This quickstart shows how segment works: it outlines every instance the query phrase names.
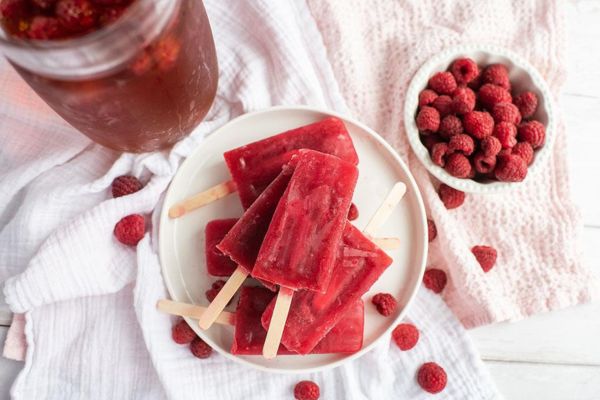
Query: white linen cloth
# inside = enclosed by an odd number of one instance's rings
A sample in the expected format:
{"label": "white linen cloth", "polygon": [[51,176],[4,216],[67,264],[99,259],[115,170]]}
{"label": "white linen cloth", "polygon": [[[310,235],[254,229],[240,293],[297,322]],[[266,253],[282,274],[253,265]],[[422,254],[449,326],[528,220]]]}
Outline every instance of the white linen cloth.
{"label": "white linen cloth", "polygon": [[[448,385],[438,399],[494,399],[500,397],[459,323],[439,297],[422,289],[408,315],[421,331],[420,343],[411,351],[401,352],[390,340],[383,340],[377,348],[352,363],[321,373],[294,375],[268,374],[234,363],[217,354],[204,361],[193,357],[186,346],[175,345],[169,335],[174,318],[155,311],[156,300],[167,296],[160,272],[156,250],[156,237],[148,233],[135,249],[118,244],[112,233],[115,223],[126,214],[152,212],[181,161],[202,142],[203,137],[238,114],[279,104],[307,104],[346,112],[346,108],[325,53],[320,34],[303,0],[257,1],[248,2],[208,0],[206,4],[217,44],[220,73],[218,97],[206,120],[192,134],[168,152],[123,156],[94,144],[63,122],[21,81],[5,61],[0,66],[0,84],[5,94],[0,100],[0,279],[5,281],[5,299],[15,313],[25,313],[27,346],[25,366],[10,392],[15,399],[291,399],[294,384],[301,379],[312,379],[320,384],[323,399],[346,399],[431,398],[416,383],[415,374],[422,362],[435,361],[447,369]],[[132,173],[148,182],[142,191],[119,199],[110,198],[110,184],[116,176]]]}

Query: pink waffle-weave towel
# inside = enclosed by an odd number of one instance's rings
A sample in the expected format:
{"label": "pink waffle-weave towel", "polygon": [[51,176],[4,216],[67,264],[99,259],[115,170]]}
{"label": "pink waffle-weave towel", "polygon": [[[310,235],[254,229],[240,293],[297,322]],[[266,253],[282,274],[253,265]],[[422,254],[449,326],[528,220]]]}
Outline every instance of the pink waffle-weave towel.
{"label": "pink waffle-weave towel", "polygon": [[[442,295],[467,328],[499,321],[520,319],[532,314],[565,307],[589,301],[593,292],[591,272],[582,263],[580,244],[582,221],[570,195],[566,150],[567,132],[561,120],[558,125],[556,142],[550,159],[539,175],[509,193],[496,195],[468,195],[463,207],[446,211],[436,192],[437,182],[429,175],[410,150],[403,126],[404,95],[412,77],[420,66],[432,56],[446,48],[462,44],[488,43],[508,48],[527,58],[542,73],[556,99],[565,80],[565,1],[477,1],[443,2],[432,0],[397,1],[393,0],[363,1],[307,0],[324,38],[329,57],[343,94],[355,116],[382,134],[408,163],[420,186],[431,218],[437,225],[438,237],[430,246],[429,265],[446,270],[450,279]],[[492,245],[499,252],[495,268],[485,274],[469,250],[479,244]]]}

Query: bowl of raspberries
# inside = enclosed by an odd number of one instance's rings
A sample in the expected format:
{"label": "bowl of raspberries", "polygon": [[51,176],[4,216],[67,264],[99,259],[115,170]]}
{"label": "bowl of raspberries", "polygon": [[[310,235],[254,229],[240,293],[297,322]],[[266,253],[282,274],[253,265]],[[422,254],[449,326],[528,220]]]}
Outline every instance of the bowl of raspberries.
{"label": "bowl of raspberries", "polygon": [[534,176],[548,157],[554,138],[554,120],[551,95],[546,83],[537,70],[521,57],[507,50],[490,46],[463,46],[446,50],[426,62],[415,75],[408,89],[405,105],[405,126],[412,149],[431,174],[444,183],[461,191],[476,193],[493,193],[511,187]]}

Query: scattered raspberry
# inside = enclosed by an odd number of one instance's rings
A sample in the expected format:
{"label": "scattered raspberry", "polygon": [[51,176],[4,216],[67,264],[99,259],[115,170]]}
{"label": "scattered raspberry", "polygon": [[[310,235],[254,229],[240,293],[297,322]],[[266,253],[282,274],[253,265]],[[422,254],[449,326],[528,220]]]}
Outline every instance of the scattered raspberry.
{"label": "scattered raspberry", "polygon": [[0,3],[0,14],[3,18],[12,20],[16,20],[22,18],[27,17],[30,12],[29,6],[26,0],[2,0]]}
{"label": "scattered raspberry", "polygon": [[492,64],[485,68],[482,75],[483,82],[493,84],[501,87],[506,90],[510,90],[511,86],[508,74],[508,70],[505,65],[499,64]]}
{"label": "scattered raspberry", "polygon": [[434,134],[429,134],[427,135],[421,135],[420,137],[422,142],[427,149],[431,151],[431,150],[436,143],[438,143],[442,142],[442,141],[438,135]]}
{"label": "scattered raspberry", "polygon": [[495,167],[496,163],[496,155],[488,156],[484,154],[479,152],[473,156],[473,161],[474,167],[476,172],[480,174],[487,174],[493,171]]}
{"label": "scattered raspberry", "polygon": [[463,116],[463,125],[466,132],[475,138],[479,140],[491,135],[493,131],[494,127],[494,122],[492,117],[489,113],[481,111],[474,111],[468,113]]}
{"label": "scattered raspberry", "polygon": [[485,83],[478,91],[478,96],[479,100],[482,104],[487,110],[492,110],[495,104],[505,102],[512,103],[512,98],[509,92],[505,89],[499,86],[494,85],[489,83]]}
{"label": "scattered raspberry", "polygon": [[197,337],[190,343],[190,350],[194,356],[201,359],[205,359],[209,357],[212,353],[213,349],[199,337]]}
{"label": "scattered raspberry", "polygon": [[428,86],[437,93],[443,95],[449,95],[453,93],[457,88],[457,84],[455,79],[453,75],[449,72],[438,72],[429,79]]}
{"label": "scattered raspberry", "polygon": [[450,96],[446,95],[441,95],[436,98],[432,104],[432,105],[439,113],[441,117],[444,117],[452,113],[452,99]]}
{"label": "scattered raspberry", "polygon": [[294,396],[296,400],[318,400],[320,396],[320,389],[318,385],[314,382],[305,380],[297,383],[294,388]]}
{"label": "scattered raspberry", "polygon": [[379,293],[372,297],[372,303],[376,308],[379,313],[384,316],[389,316],[394,313],[397,307],[397,302],[395,298],[391,294],[387,293]]}
{"label": "scattered raspberry", "polygon": [[37,16],[32,19],[32,20],[28,30],[27,31],[27,37],[34,40],[48,40],[57,39],[63,37],[65,33],[58,19],[53,17]]}
{"label": "scattered raspberry", "polygon": [[446,386],[447,382],[447,375],[445,371],[442,367],[437,364],[433,362],[429,362],[424,364],[419,368],[417,376],[417,380],[420,386],[426,391],[433,394],[441,392]]}
{"label": "scattered raspberry", "polygon": [[495,264],[497,257],[497,251],[493,247],[480,245],[481,246],[474,246],[471,250],[484,272],[486,273],[492,269]]}
{"label": "scattered raspberry", "polygon": [[454,91],[452,99],[452,109],[455,113],[460,114],[465,114],[474,110],[476,103],[476,96],[472,89],[465,87],[459,87]]}
{"label": "scattered raspberry", "polygon": [[423,283],[425,287],[431,290],[435,293],[439,293],[443,290],[447,283],[447,277],[445,272],[439,269],[432,268],[425,271],[423,278]]}
{"label": "scattered raspberry", "polygon": [[226,283],[224,280],[217,280],[212,284],[211,289],[207,290],[205,293],[205,295],[209,302],[212,302],[217,295]]}
{"label": "scattered raspberry", "polygon": [[143,238],[145,231],[145,220],[143,216],[138,214],[132,214],[134,215],[129,215],[123,218],[115,225],[114,234],[120,242],[127,245],[134,246]]}
{"label": "scattered raspberry", "polygon": [[520,156],[509,154],[507,155],[502,155],[497,157],[496,167],[494,171],[495,176],[499,181],[510,182],[519,182],[524,180],[527,174],[527,163]]}
{"label": "scattered raspberry", "polygon": [[419,95],[419,105],[420,107],[432,104],[434,100],[438,97],[438,94],[432,90],[428,89],[424,89]]}
{"label": "scattered raspberry", "polygon": [[517,131],[516,126],[510,123],[506,122],[501,122],[494,127],[493,135],[499,140],[502,147],[506,149],[511,148],[517,143],[516,134],[517,136]]}
{"label": "scattered raspberry", "polygon": [[458,178],[466,178],[470,176],[472,168],[468,158],[464,155],[459,153],[451,153],[447,158],[445,166],[445,170],[451,175]]}
{"label": "scattered raspberry", "polygon": [[479,74],[479,69],[475,61],[469,58],[462,58],[454,61],[450,69],[455,79],[458,84],[466,84],[474,80]]}
{"label": "scattered raspberry", "polygon": [[458,134],[460,135],[455,135],[451,137],[448,145],[450,152],[459,152],[467,156],[472,154],[475,148],[475,144],[473,139],[471,136],[464,134]]}
{"label": "scattered raspberry", "polygon": [[456,208],[460,206],[464,203],[465,197],[465,193],[461,191],[455,189],[445,184],[441,184],[438,191],[439,196],[441,200],[444,204],[447,209],[452,209]]}
{"label": "scattered raspberry", "polygon": [[159,69],[164,72],[170,70],[175,64],[181,49],[181,45],[179,41],[175,37],[171,36],[166,36],[158,41],[155,46],[153,52],[153,56]]}
{"label": "scattered raspberry", "polygon": [[435,108],[427,106],[423,106],[420,110],[417,115],[416,120],[416,124],[419,131],[424,132],[437,132],[439,128],[440,122],[440,114]]}
{"label": "scattered raspberry", "polygon": [[461,120],[457,116],[453,115],[447,115],[441,120],[438,133],[443,138],[449,139],[452,136],[457,135],[463,133],[463,126]]}
{"label": "scattered raspberry", "polygon": [[534,93],[530,92],[524,92],[514,98],[514,103],[518,108],[523,118],[528,118],[532,116],[535,112],[537,108],[538,102],[538,98]]}
{"label": "scattered raspberry", "polygon": [[197,335],[196,334],[191,327],[187,324],[185,320],[180,319],[177,324],[173,326],[172,331],[172,338],[176,344],[184,344],[191,343]]}
{"label": "scattered raspberry", "polygon": [[59,0],[55,8],[55,12],[62,25],[68,30],[72,32],[82,32],[94,26],[97,18],[97,11],[93,4],[88,0]]}
{"label": "scattered raspberry", "polygon": [[543,124],[537,121],[530,121],[519,125],[518,130],[518,136],[519,140],[530,143],[533,149],[537,149],[543,145],[545,141],[545,128]]}
{"label": "scattered raspberry", "polygon": [[112,185],[112,194],[114,198],[120,197],[134,193],[142,189],[143,185],[136,177],[128,175],[124,175],[118,177],[113,180]]}
{"label": "scattered raspberry", "polygon": [[496,156],[500,151],[502,149],[502,145],[498,138],[494,136],[489,136],[485,138],[480,142],[480,147],[483,153],[487,157],[492,156]]}
{"label": "scattered raspberry", "polygon": [[439,166],[443,167],[445,166],[447,157],[450,152],[449,148],[447,143],[440,142],[433,145],[431,149],[431,158],[434,163]]}
{"label": "scattered raspberry", "polygon": [[397,326],[392,332],[392,337],[397,346],[403,351],[411,350],[417,343],[419,339],[419,331],[414,325],[406,323],[402,323]]}
{"label": "scattered raspberry", "polygon": [[428,228],[428,242],[432,242],[437,236],[437,228],[434,221],[430,219],[427,220]]}
{"label": "scattered raspberry", "polygon": [[512,149],[512,154],[521,157],[525,161],[527,165],[531,165],[533,161],[534,157],[534,151],[532,146],[527,142],[518,142]]}
{"label": "scattered raspberry", "polygon": [[357,206],[353,203],[351,203],[347,217],[349,221],[353,221],[357,219],[359,216],[359,212]]}
{"label": "scattered raspberry", "polygon": [[514,104],[510,103],[498,103],[493,107],[492,114],[494,120],[497,124],[502,122],[506,122],[511,123],[517,125],[521,122],[521,115],[518,108]]}

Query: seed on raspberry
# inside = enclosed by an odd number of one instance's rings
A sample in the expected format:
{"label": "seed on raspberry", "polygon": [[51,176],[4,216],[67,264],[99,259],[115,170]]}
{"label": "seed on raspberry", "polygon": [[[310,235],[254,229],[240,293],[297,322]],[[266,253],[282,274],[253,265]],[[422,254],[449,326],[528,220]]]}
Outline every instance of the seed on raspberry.
{"label": "seed on raspberry", "polygon": [[437,132],[439,128],[440,122],[440,114],[435,108],[427,106],[423,106],[419,111],[416,118],[416,124],[419,131],[426,133]]}
{"label": "seed on raspberry", "polygon": [[127,245],[134,246],[143,238],[145,231],[145,220],[143,216],[138,214],[132,214],[134,215],[129,215],[123,218],[115,225],[114,232],[115,237],[122,243]]}
{"label": "seed on raspberry", "polygon": [[430,151],[436,143],[438,143],[442,142],[442,139],[436,134],[428,134],[426,135],[420,135],[420,137],[421,141],[426,148]]}
{"label": "seed on raspberry", "polygon": [[426,89],[419,93],[419,105],[420,107],[432,104],[434,100],[438,97],[438,94],[432,90],[428,89]]}
{"label": "seed on raspberry", "polygon": [[511,86],[508,73],[508,69],[504,65],[500,64],[492,64],[485,68],[482,74],[482,76],[484,83],[488,83],[496,85],[501,87],[507,90],[510,90]]}
{"label": "seed on raspberry", "polygon": [[39,16],[35,16],[32,20],[27,33],[28,38],[35,40],[49,40],[58,39],[64,37],[65,33],[63,28],[58,19],[53,17]]}
{"label": "seed on raspberry", "polygon": [[484,272],[486,273],[492,269],[495,264],[497,257],[497,252],[495,248],[488,246],[482,245],[474,246],[471,250]]}
{"label": "seed on raspberry", "polygon": [[432,76],[429,80],[428,84],[430,88],[439,94],[446,95],[452,94],[457,87],[456,81],[453,75],[449,72],[438,72]]}
{"label": "seed on raspberry", "polygon": [[440,123],[438,134],[443,138],[449,139],[452,136],[457,135],[463,133],[463,126],[461,120],[457,116],[453,115],[448,115],[443,117]]}
{"label": "seed on raspberry", "polygon": [[466,84],[474,80],[479,74],[479,69],[475,61],[469,58],[461,58],[454,61],[450,69],[455,79],[458,84]]}
{"label": "seed on raspberry", "polygon": [[494,173],[496,177],[499,181],[510,182],[519,182],[524,180],[527,174],[527,163],[521,157],[511,154],[506,155],[497,156],[497,161]]}
{"label": "seed on raspberry", "polygon": [[190,350],[192,354],[196,357],[201,359],[205,359],[209,357],[212,353],[213,349],[205,342],[199,337],[197,337],[190,343]]}
{"label": "seed on raspberry", "polygon": [[357,219],[359,216],[359,212],[357,206],[353,203],[351,203],[347,217],[349,221],[353,221]]}
{"label": "seed on raspberry", "polygon": [[512,103],[512,98],[509,92],[505,89],[499,86],[488,83],[486,83],[479,89],[478,93],[478,98],[482,105],[488,110],[492,110],[495,104],[505,102]]}
{"label": "seed on raspberry", "polygon": [[445,287],[447,283],[447,276],[445,272],[439,269],[433,268],[426,270],[423,279],[423,283],[425,287],[431,290],[435,293],[440,293]]}
{"label": "seed on raspberry", "polygon": [[93,4],[88,0],[59,0],[56,5],[55,12],[62,25],[68,30],[72,32],[79,32],[87,30],[95,25],[98,15],[97,11]]}
{"label": "seed on raspberry", "polygon": [[136,177],[128,175],[124,175],[118,177],[113,180],[112,185],[112,194],[114,198],[120,197],[134,193],[142,189],[143,185]]}
{"label": "seed on raspberry", "polygon": [[523,92],[514,98],[514,103],[518,108],[523,118],[528,118],[532,116],[535,112],[537,108],[538,104],[538,98],[534,93],[530,92]]}
{"label": "seed on raspberry", "polygon": [[441,392],[446,387],[447,383],[447,375],[445,371],[442,367],[437,364],[433,362],[429,362],[422,365],[419,369],[417,375],[417,380],[420,386],[426,391],[433,394]]}
{"label": "seed on raspberry", "polygon": [[498,103],[493,106],[492,115],[496,124],[503,122],[511,123],[517,125],[521,122],[521,115],[518,108],[514,104],[510,103]]}
{"label": "seed on raspberry", "polygon": [[452,99],[452,109],[454,113],[461,114],[465,114],[474,110],[476,103],[476,96],[472,89],[465,87],[459,87],[454,91]]}
{"label": "seed on raspberry", "polygon": [[406,351],[412,349],[417,343],[419,339],[419,332],[417,328],[412,324],[406,323],[402,323],[397,326],[392,332],[392,337],[394,341],[401,351]]}
{"label": "seed on raspberry", "polygon": [[428,242],[432,242],[437,236],[437,228],[434,221],[430,219],[427,220],[428,228]]}
{"label": "seed on raspberry", "polygon": [[516,126],[510,123],[506,122],[501,122],[494,127],[493,135],[499,140],[503,148],[507,149],[513,147],[517,142],[516,136],[517,132]]}
{"label": "seed on raspberry", "polygon": [[451,114],[452,112],[452,99],[450,96],[446,95],[442,95],[438,97],[433,101],[432,105],[439,113],[441,117],[444,117]]}
{"label": "seed on raspberry", "polygon": [[480,152],[477,152],[473,157],[473,164],[476,172],[480,174],[487,174],[493,171],[495,167],[496,163],[496,155],[487,156]]}
{"label": "seed on raspberry", "polygon": [[472,154],[475,148],[475,144],[473,139],[471,136],[464,134],[458,134],[460,135],[455,135],[451,137],[448,145],[450,152],[458,152],[463,154],[467,156]]}
{"label": "seed on raspberry", "polygon": [[445,167],[447,157],[450,151],[447,143],[441,142],[433,145],[431,149],[431,158],[433,163],[441,167]]}
{"label": "seed on raspberry", "polygon": [[447,172],[451,175],[458,178],[467,178],[470,176],[472,168],[468,158],[464,155],[460,153],[453,153],[448,156],[444,167]]}
{"label": "seed on raspberry", "polygon": [[196,334],[191,327],[187,324],[185,320],[180,319],[177,324],[173,326],[172,331],[172,338],[175,343],[180,344],[187,344],[192,342],[197,335]]}
{"label": "seed on raspberry", "polygon": [[318,385],[312,381],[305,380],[297,383],[294,388],[294,394],[295,400],[318,400],[320,396],[320,389]]}
{"label": "seed on raspberry", "polygon": [[492,117],[489,113],[482,111],[475,111],[467,113],[463,117],[463,126],[466,132],[475,138],[481,140],[486,137],[491,135],[493,133],[494,125],[494,121]]}
{"label": "seed on raspberry", "polygon": [[485,157],[495,156],[502,150],[502,145],[498,138],[494,136],[489,136],[483,139],[482,139],[480,143],[480,147]]}
{"label": "seed on raspberry", "polygon": [[456,208],[460,206],[464,203],[465,197],[465,193],[461,191],[455,189],[445,184],[441,184],[438,191],[439,196],[441,200],[447,209],[452,209]]}
{"label": "seed on raspberry", "polygon": [[379,293],[372,297],[372,303],[376,308],[379,313],[384,316],[389,316],[394,313],[397,307],[397,302],[395,298],[391,294],[387,293]]}
{"label": "seed on raspberry", "polygon": [[535,149],[536,149],[544,145],[545,139],[545,128],[543,124],[537,121],[532,120],[521,124],[518,128],[518,137],[520,141],[528,142]]}
{"label": "seed on raspberry", "polygon": [[527,165],[531,165],[533,161],[534,157],[534,151],[532,146],[527,142],[518,142],[512,149],[511,154],[521,157],[527,164]]}

